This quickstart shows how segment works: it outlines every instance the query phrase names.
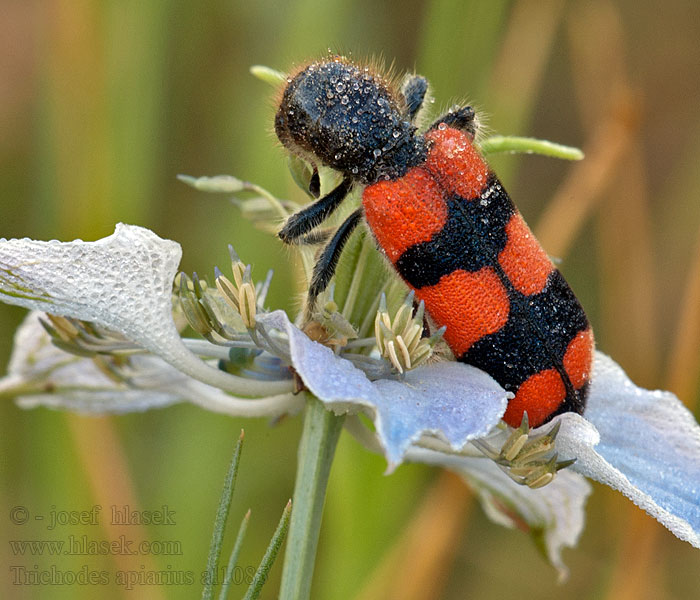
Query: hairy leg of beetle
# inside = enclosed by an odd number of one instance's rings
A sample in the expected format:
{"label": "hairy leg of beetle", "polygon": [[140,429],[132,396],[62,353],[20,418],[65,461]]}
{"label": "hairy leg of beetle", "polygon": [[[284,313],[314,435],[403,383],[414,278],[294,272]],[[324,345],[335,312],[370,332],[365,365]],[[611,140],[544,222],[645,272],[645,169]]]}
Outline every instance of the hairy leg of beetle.
{"label": "hairy leg of beetle", "polygon": [[419,75],[412,75],[406,77],[401,88],[401,93],[405,100],[407,109],[406,113],[409,120],[413,121],[423,104],[428,87],[428,83],[426,79]]}
{"label": "hairy leg of beetle", "polygon": [[329,193],[318,200],[290,217],[278,235],[284,242],[289,244],[294,243],[297,239],[306,234],[328,218],[344,199],[352,186],[352,180],[346,177],[338,186]]}
{"label": "hairy leg of beetle", "polygon": [[325,244],[336,231],[332,228],[324,228],[322,229],[317,229],[309,233],[294,240],[294,244],[298,246],[309,245],[316,245]]}
{"label": "hairy leg of beetle", "polygon": [[345,244],[352,233],[362,218],[362,210],[358,209],[349,215],[347,219],[342,223],[323,250],[314,268],[312,278],[307,297],[307,317],[313,310],[316,299],[319,294],[324,291],[333,275],[339,258]]}

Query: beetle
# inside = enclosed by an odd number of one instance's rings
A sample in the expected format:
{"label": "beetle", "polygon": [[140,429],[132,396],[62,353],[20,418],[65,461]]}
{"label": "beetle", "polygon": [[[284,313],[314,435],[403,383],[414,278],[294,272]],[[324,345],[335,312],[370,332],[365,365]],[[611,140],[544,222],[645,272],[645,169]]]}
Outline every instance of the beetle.
{"label": "beetle", "polygon": [[[535,238],[497,177],[493,174],[473,143],[477,130],[476,115],[470,106],[455,106],[421,133],[414,122],[429,89],[426,79],[418,75],[408,76],[399,90],[373,68],[355,64],[342,56],[309,64],[287,79],[275,118],[275,131],[282,144],[292,153],[341,172],[342,180],[333,190],[290,217],[278,235],[287,244],[314,239],[313,230],[331,215],[355,186],[363,186],[361,206],[349,215],[324,245],[314,269],[308,296],[311,306],[330,281],[343,247],[354,229],[364,220],[382,252],[438,325],[447,327],[444,336],[456,359],[484,370],[514,395],[502,419],[517,428],[526,412],[531,425],[537,427],[563,412],[583,413],[592,368],[594,341],[590,324],[576,296]],[[318,195],[318,180],[312,177],[310,189]]]}

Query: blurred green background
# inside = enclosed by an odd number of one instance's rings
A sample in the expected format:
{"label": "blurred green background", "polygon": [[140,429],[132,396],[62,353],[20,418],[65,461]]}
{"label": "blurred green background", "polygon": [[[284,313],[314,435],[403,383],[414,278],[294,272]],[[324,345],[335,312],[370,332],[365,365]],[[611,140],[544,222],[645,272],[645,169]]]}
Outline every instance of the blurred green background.
{"label": "blurred green background", "polygon": [[[205,272],[225,263],[230,241],[259,274],[275,267],[269,306],[292,308],[297,298],[288,254],[277,241],[253,230],[226,201],[197,193],[176,181],[175,174],[231,174],[263,185],[279,196],[302,200],[285,168],[285,156],[271,132],[274,91],[248,74],[250,64],[265,64],[283,70],[332,50],[358,57],[381,56],[399,72],[416,69],[433,83],[435,112],[465,98],[483,111],[490,132],[536,136],[584,148],[588,158],[577,165],[540,157],[494,157],[491,162],[549,253],[564,260],[560,266],[590,314],[600,349],[614,356],[640,385],[673,389],[689,407],[698,406],[700,359],[700,4],[696,1],[433,0],[248,2],[0,0],[0,236],[93,240],[110,234],[118,221],[142,225],[183,244],[183,270]],[[194,598],[202,591],[198,580],[193,585],[18,586],[6,565],[37,569],[106,571],[113,581],[116,571],[191,571],[197,580],[205,564],[212,522],[230,452],[242,426],[246,431],[246,444],[231,516],[235,524],[250,506],[254,512],[240,565],[256,566],[293,487],[299,417],[276,424],[224,417],[183,405],[155,412],[110,418],[89,418],[42,409],[23,411],[7,400],[0,407],[0,521],[2,598]],[[343,434],[331,478],[314,586],[314,598],[626,598],[683,599],[700,597],[700,554],[609,489],[595,485],[579,547],[564,553],[572,575],[563,588],[526,535],[491,524],[457,481],[424,467],[407,466],[384,478],[384,462]],[[86,525],[47,531],[45,523],[11,524],[8,509],[20,504],[33,513],[127,504],[134,508],[175,510],[175,525],[116,528]],[[175,556],[45,556],[13,554],[7,540],[65,539],[69,536],[180,541],[183,554]],[[7,364],[13,332],[25,311],[0,304],[0,366]],[[276,598],[280,560],[262,597]]]}

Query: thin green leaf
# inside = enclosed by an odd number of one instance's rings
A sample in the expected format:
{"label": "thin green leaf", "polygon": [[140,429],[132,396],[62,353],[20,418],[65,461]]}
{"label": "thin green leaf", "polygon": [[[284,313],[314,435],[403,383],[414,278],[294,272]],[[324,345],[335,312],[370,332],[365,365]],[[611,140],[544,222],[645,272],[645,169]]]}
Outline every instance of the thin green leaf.
{"label": "thin green leaf", "polygon": [[313,169],[309,162],[298,156],[291,153],[288,159],[288,169],[296,185],[305,193],[310,196],[309,183],[313,174]]}
{"label": "thin green leaf", "polygon": [[249,509],[244,517],[242,521],[230,556],[221,590],[220,589],[219,600],[226,600],[231,582],[232,582],[234,569],[237,563],[240,552],[251,514],[251,510]]}
{"label": "thin green leaf", "polygon": [[240,460],[240,456],[244,435],[242,430],[234,451],[226,477],[214,525],[214,529],[207,564],[204,589],[202,595],[202,600],[212,600],[214,583],[216,581],[216,577],[226,523],[234,489]]}
{"label": "thin green leaf", "polygon": [[480,144],[480,148],[484,155],[496,153],[518,153],[537,154],[567,160],[580,160],[585,157],[583,153],[580,149],[555,143],[550,141],[527,137],[511,136],[493,136],[483,140]]}
{"label": "thin green leaf", "polygon": [[278,554],[287,532],[289,525],[292,503],[291,498],[285,507],[280,521],[263,558],[259,566],[243,600],[254,600],[258,598],[263,586],[266,581],[270,570]]}

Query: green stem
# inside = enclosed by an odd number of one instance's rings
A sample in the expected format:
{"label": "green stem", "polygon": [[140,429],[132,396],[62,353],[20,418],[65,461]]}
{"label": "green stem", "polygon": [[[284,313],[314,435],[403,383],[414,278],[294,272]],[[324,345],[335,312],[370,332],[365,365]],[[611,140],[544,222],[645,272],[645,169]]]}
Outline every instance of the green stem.
{"label": "green stem", "polygon": [[309,597],[317,548],[326,489],[332,461],[344,418],[326,410],[321,401],[311,396],[307,402],[303,430],[298,452],[298,463],[290,528],[285,556],[279,599],[284,600],[305,600]]}
{"label": "green stem", "polygon": [[493,136],[480,142],[480,148],[483,154],[504,153],[520,153],[537,154],[567,160],[580,160],[584,158],[584,154],[580,149],[544,140],[534,138],[517,136]]}

